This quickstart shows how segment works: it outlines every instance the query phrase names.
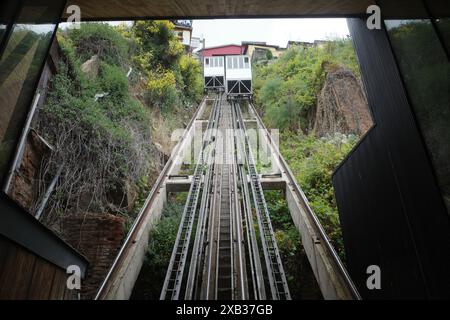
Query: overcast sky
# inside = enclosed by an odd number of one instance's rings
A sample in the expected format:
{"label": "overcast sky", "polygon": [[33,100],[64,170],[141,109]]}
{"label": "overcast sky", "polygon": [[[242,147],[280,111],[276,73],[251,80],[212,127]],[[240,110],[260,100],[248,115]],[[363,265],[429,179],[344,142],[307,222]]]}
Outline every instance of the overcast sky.
{"label": "overcast sky", "polygon": [[286,46],[288,40],[303,41],[311,42],[315,40],[323,40],[337,37],[342,38],[349,34],[347,26],[346,19],[321,19],[317,18],[309,19],[283,19],[219,19],[197,20],[193,20],[193,36],[198,37],[204,37],[206,41],[206,47],[232,43],[239,44],[243,41],[263,41],[269,44],[278,45],[282,47]]}
{"label": "overcast sky", "polygon": [[[193,36],[198,37],[205,38],[207,47],[233,43],[238,45],[243,41],[262,41],[268,44],[277,45],[282,47],[286,47],[288,40],[313,42],[315,40],[325,40],[331,38],[341,38],[345,37],[349,34],[346,19],[340,18],[329,19],[321,18],[293,18],[289,19],[285,18],[280,18],[276,19],[202,19],[193,21]],[[116,22],[110,21],[109,24],[113,25],[117,25],[124,22]],[[60,27],[64,28],[65,24],[60,24]],[[124,23],[131,24],[132,22],[128,21]]]}

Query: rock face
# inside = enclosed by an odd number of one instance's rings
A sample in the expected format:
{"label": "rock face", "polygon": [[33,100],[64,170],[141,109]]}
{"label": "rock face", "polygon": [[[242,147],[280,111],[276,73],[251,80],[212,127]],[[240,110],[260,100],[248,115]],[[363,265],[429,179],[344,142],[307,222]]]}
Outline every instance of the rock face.
{"label": "rock face", "polygon": [[98,75],[100,63],[99,59],[97,55],[95,55],[81,65],[81,70],[91,79],[95,79]]}
{"label": "rock face", "polygon": [[328,134],[340,133],[347,134],[363,135],[372,125],[372,120],[368,105],[362,88],[356,77],[351,71],[344,69],[339,69],[328,74],[325,83],[317,100],[317,108],[312,120],[314,134],[319,137]]}

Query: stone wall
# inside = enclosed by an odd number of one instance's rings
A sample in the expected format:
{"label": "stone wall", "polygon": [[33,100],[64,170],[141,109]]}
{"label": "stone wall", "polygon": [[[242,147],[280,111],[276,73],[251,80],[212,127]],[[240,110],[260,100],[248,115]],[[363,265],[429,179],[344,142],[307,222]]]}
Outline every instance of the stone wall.
{"label": "stone wall", "polygon": [[32,214],[34,211],[35,203],[38,199],[38,183],[40,167],[46,156],[50,154],[51,150],[49,146],[34,130],[30,130],[28,134],[19,168],[16,171],[12,178],[10,188],[8,192],[9,196],[13,199],[23,208]]}

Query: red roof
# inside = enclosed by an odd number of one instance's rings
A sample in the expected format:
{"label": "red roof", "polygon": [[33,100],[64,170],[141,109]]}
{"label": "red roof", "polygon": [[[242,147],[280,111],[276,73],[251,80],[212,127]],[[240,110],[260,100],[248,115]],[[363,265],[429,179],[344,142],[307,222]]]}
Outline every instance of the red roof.
{"label": "red roof", "polygon": [[230,55],[238,55],[242,54],[244,48],[240,45],[230,44],[232,45],[226,45],[207,48],[200,50],[201,54],[205,57],[209,56]]}

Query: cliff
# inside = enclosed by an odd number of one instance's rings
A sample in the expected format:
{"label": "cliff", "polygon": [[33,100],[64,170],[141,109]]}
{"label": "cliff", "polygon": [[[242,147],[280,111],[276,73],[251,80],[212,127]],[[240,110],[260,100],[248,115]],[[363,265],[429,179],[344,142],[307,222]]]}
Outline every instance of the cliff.
{"label": "cliff", "polygon": [[352,72],[342,68],[328,73],[323,87],[317,99],[317,107],[310,120],[310,125],[315,135],[320,137],[329,134],[339,133],[348,134],[363,135],[372,125],[372,119],[362,86],[358,80]]}

